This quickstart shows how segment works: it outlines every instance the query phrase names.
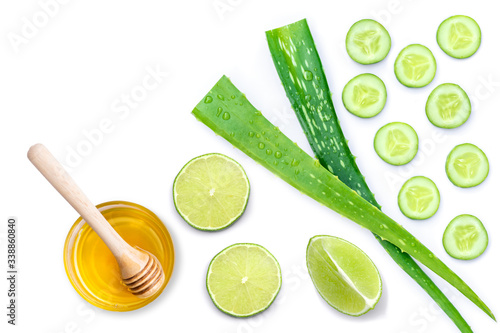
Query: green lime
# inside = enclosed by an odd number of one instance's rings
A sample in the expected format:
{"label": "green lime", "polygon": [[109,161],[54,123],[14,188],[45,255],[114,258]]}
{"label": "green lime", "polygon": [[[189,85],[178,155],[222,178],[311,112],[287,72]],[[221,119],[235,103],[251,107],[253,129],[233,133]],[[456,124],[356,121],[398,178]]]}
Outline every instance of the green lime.
{"label": "green lime", "polygon": [[374,308],[380,298],[382,291],[382,283],[378,270],[372,261],[361,249],[349,242],[337,237],[320,235],[310,239],[307,249],[306,259],[309,273],[314,284],[321,297],[332,307],[343,313],[354,316],[359,316]]}
{"label": "green lime", "polygon": [[211,153],[194,158],[185,165],[174,180],[173,189],[174,204],[178,212],[185,221],[197,229],[211,231],[223,229],[235,222],[244,212],[249,198],[250,186],[248,179],[242,166],[232,159],[224,155],[216,153]]}
{"label": "green lime", "polygon": [[206,283],[208,292],[215,305],[222,311],[230,315],[238,317],[248,317],[263,311],[269,307],[277,296],[281,286],[281,271],[278,262],[270,252],[260,245],[247,243],[238,243],[224,249],[213,258],[208,268]]}

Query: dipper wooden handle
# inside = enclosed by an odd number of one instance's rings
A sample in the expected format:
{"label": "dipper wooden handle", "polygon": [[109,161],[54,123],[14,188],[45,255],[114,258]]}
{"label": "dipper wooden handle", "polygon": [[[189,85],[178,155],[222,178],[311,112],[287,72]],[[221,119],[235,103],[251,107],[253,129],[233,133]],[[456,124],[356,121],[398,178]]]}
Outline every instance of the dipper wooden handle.
{"label": "dipper wooden handle", "polygon": [[101,213],[91,202],[65,170],[64,168],[42,144],[36,144],[29,149],[28,154],[28,158],[49,182],[82,217],[85,221],[98,235],[104,242],[117,260],[121,273],[122,280],[128,286],[130,291],[140,297],[148,297],[154,294],[162,286],[164,279],[163,270],[158,260],[149,252],[132,247],[126,242],[121,237],[111,226]]}

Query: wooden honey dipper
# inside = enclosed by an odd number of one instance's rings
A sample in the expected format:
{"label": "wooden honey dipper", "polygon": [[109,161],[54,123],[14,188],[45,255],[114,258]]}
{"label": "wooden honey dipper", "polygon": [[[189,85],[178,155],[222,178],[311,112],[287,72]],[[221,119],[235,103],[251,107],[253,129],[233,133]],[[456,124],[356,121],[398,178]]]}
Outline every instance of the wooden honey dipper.
{"label": "wooden honey dipper", "polygon": [[162,266],[156,257],[152,254],[144,250],[132,247],[126,242],[120,236],[108,222],[97,208],[95,207],[61,165],[48,150],[43,144],[36,144],[31,147],[28,152],[28,158],[34,165],[51,184],[82,217],[85,221],[97,234],[101,238],[117,260],[121,274],[122,280],[131,293],[141,298],[147,298],[153,296],[163,285],[165,278]]}

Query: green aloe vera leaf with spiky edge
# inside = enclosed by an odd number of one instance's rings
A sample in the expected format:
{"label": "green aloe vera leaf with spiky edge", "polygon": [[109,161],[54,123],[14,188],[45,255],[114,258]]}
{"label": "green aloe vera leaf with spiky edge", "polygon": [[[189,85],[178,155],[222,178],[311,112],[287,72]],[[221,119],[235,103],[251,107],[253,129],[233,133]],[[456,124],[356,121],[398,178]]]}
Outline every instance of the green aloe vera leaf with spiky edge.
{"label": "green aloe vera leaf with spiky edge", "polygon": [[[381,208],[375,199],[358,167],[346,141],[335,111],[330,91],[322,65],[306,20],[302,20],[295,23],[266,32],[269,48],[278,74],[292,106],[312,149],[322,166],[334,174],[338,175],[340,180],[377,208]],[[398,247],[374,234],[379,242],[398,265],[423,288],[442,309],[462,332],[472,332],[470,327],[455,307],[444,294],[412,258],[408,253],[403,253]],[[306,80],[303,74],[306,70],[310,70],[316,74],[315,80]]]}
{"label": "green aloe vera leaf with spiky edge", "polygon": [[416,259],[440,276],[460,291],[493,319],[495,317],[486,305],[464,281],[403,227],[360,196],[327,170],[316,160],[307,154],[264,117],[230,81],[227,77],[223,76],[197,106],[192,111],[195,117],[246,154],[292,186],[324,205],[398,246],[403,251],[409,253]]}

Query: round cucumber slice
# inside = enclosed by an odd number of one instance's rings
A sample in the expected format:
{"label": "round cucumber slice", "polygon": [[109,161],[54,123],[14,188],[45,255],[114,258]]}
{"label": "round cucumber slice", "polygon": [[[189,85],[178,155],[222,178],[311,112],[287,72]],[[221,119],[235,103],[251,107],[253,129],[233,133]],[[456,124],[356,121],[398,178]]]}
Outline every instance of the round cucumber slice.
{"label": "round cucumber slice", "polygon": [[488,244],[488,234],[482,222],[476,217],[472,215],[464,214],[456,217],[449,223],[443,234],[443,245],[447,253],[454,258],[464,260],[474,259],[481,255],[485,250]]}
{"label": "round cucumber slice", "polygon": [[401,51],[396,59],[394,67],[396,77],[400,83],[408,87],[417,88],[426,86],[433,80],[436,73],[436,68],[437,68],[435,59],[431,51],[426,47],[420,44],[410,44]]}
{"label": "round cucumber slice", "polygon": [[450,83],[445,83],[436,87],[429,96],[426,105],[426,114],[430,122],[437,127],[450,129],[458,127],[465,123],[469,117],[471,112],[471,103],[465,91],[458,85]]}
{"label": "round cucumber slice", "polygon": [[438,210],[440,202],[440,194],[438,188],[432,180],[423,176],[417,176],[407,180],[400,190],[398,197],[398,204],[402,213],[409,218],[417,220],[427,219],[433,216]]}
{"label": "round cucumber slice", "polygon": [[370,19],[363,19],[353,24],[349,30],[346,37],[346,49],[349,56],[355,61],[361,64],[371,64],[379,62],[385,58],[389,52],[391,47],[391,39],[389,34],[385,28],[381,24],[374,20]]}
{"label": "round cucumber slice", "polygon": [[403,165],[409,163],[415,156],[418,150],[418,136],[414,129],[408,124],[400,122],[394,122],[385,125],[377,131],[374,141],[374,148],[379,157],[386,162],[393,165]]}
{"label": "round cucumber slice", "polygon": [[452,16],[443,21],[438,28],[437,33],[437,42],[441,49],[447,54],[452,57],[460,59],[467,58],[473,55],[478,49],[481,43],[481,31],[479,26],[475,20],[470,17],[462,15],[455,15],[457,16]]}
{"label": "round cucumber slice", "polygon": [[459,187],[467,188],[476,186],[482,183],[486,178],[489,172],[489,163],[487,157],[481,149],[474,145],[469,143],[458,145],[452,149],[447,158],[446,165],[446,172],[449,179],[453,184]]}
{"label": "round cucumber slice", "polygon": [[343,89],[342,98],[343,104],[350,113],[362,118],[370,118],[380,113],[384,107],[386,102],[387,96],[386,86],[380,78],[373,74],[365,73],[357,76],[350,80]]}

